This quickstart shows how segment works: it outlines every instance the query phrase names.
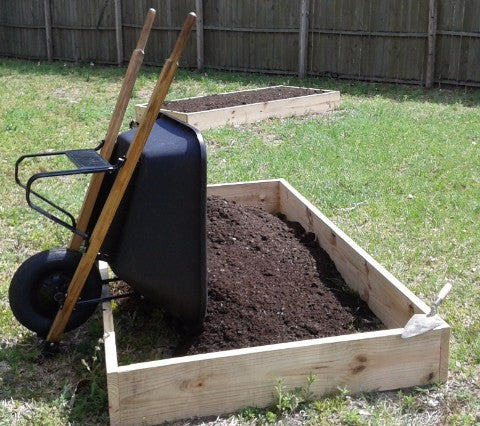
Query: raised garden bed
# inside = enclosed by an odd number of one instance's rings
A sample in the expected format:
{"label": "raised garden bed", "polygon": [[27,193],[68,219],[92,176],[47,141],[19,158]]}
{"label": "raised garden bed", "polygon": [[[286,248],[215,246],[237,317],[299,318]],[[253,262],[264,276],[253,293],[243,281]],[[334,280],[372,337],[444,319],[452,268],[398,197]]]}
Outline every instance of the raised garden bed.
{"label": "raised garden bed", "polygon": [[314,374],[317,378],[311,389],[318,396],[335,391],[339,385],[353,392],[392,389],[426,384],[447,379],[449,326],[445,323],[433,331],[411,339],[400,338],[404,326],[413,313],[427,312],[429,308],[344,234],[284,180],[273,180],[236,184],[214,185],[208,188],[209,195],[216,195],[245,204],[259,206],[269,212],[281,212],[290,220],[297,221],[309,232],[313,232],[322,248],[326,251],[347,284],[358,293],[388,329],[384,330],[215,352],[119,366],[117,358],[113,320],[110,304],[104,304],[105,351],[111,424],[153,424],[195,416],[218,415],[235,411],[248,406],[268,406],[272,401],[273,389],[278,378],[284,378],[289,388],[304,386],[308,374]]}
{"label": "raised garden bed", "polygon": [[[225,93],[214,95],[182,99],[166,102],[161,112],[170,114],[183,121],[194,126],[200,130],[204,130],[229,125],[237,125],[250,123],[268,118],[323,113],[334,110],[340,102],[340,92],[320,89],[313,89],[289,86],[275,86],[266,88]],[[136,105],[136,120],[140,123],[146,108],[146,104]]]}

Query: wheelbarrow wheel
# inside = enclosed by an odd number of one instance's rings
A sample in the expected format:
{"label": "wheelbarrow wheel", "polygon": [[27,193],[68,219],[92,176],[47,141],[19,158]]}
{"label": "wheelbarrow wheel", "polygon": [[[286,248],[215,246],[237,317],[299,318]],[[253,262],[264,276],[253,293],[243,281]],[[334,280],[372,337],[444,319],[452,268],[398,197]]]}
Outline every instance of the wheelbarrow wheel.
{"label": "wheelbarrow wheel", "polygon": [[[62,248],[47,250],[36,254],[25,261],[17,270],[12,279],[9,290],[9,299],[11,310],[18,321],[30,330],[37,333],[40,337],[45,338],[62,303],[63,303],[68,286],[80,261],[82,254],[73,250]],[[79,300],[87,300],[99,298],[102,290],[102,280],[98,269],[94,266],[88,276]],[[69,331],[82,325],[93,313],[98,303],[75,306],[65,331]]]}

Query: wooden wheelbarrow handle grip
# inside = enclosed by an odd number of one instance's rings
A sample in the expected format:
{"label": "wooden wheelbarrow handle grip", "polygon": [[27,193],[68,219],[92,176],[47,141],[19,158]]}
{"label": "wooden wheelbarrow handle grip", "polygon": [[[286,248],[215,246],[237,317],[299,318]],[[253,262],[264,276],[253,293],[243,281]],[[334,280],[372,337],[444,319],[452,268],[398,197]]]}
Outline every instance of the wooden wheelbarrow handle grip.
{"label": "wooden wheelbarrow handle grip", "polygon": [[144,50],[146,46],[149,36],[156,14],[156,13],[155,9],[151,8],[150,8],[147,13],[143,27],[139,38],[137,42],[136,49],[139,49]]}
{"label": "wooden wheelbarrow handle grip", "polygon": [[91,236],[87,250],[83,255],[71,280],[63,307],[58,311],[47,337],[46,342],[51,344],[60,340],[89,273],[96,260],[99,251],[128,185],[158,114],[163,103],[178,66],[178,60],[183,52],[194,24],[196,16],[194,13],[190,13],[185,21],[172,53],[163,67],[152,94],[144,117],[127,152],[125,163],[118,173]]}
{"label": "wooden wheelbarrow handle grip", "polygon": [[[190,12],[185,20],[181,31],[178,37],[170,56],[166,61],[163,67],[160,75],[154,88],[141,123],[138,129],[137,135],[142,133],[148,131],[147,138],[163,104],[171,83],[178,67],[178,61],[185,48],[191,32],[195,23],[196,17],[195,13]],[[133,142],[130,148],[133,149]]]}
{"label": "wooden wheelbarrow handle grip", "polygon": [[[109,160],[111,155],[122,124],[129,101],[140,69],[144,58],[144,51],[155,17],[156,13],[155,9],[149,9],[135,50],[133,51],[121,88],[106,134],[104,144],[100,153],[104,159]],[[88,226],[95,203],[104,177],[103,173],[93,174],[77,222],[77,227],[80,231],[85,232]],[[75,250],[79,250],[82,244],[83,240],[81,236],[74,234],[70,243],[69,248]]]}

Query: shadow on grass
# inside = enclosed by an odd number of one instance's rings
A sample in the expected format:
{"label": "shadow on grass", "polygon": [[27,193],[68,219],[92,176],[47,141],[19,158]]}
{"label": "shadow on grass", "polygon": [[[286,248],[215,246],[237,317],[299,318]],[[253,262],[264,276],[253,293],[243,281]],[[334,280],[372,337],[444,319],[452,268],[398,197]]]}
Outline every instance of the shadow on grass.
{"label": "shadow on grass", "polygon": [[[1,379],[0,399],[6,401],[15,401],[14,408],[28,412],[28,418],[44,418],[54,407],[57,412],[51,416],[59,415],[68,418],[69,423],[82,424],[108,424],[108,400],[103,352],[103,347],[97,339],[102,336],[102,325],[99,311],[85,325],[65,335],[60,347],[60,352],[53,356],[43,356],[41,350],[41,341],[31,333],[23,336],[12,345],[4,347],[0,352]],[[48,416],[50,422],[57,424],[59,420]],[[23,418],[23,411],[18,415]]]}
{"label": "shadow on grass", "polygon": [[11,75],[41,75],[64,76],[71,76],[87,78],[94,75],[98,78],[114,81],[124,77],[126,67],[96,65],[92,66],[87,63],[78,64],[67,62],[53,62],[31,61],[6,58],[0,58],[0,77]]}
{"label": "shadow on grass", "polygon": [[[213,80],[224,83],[232,82],[261,83],[266,86],[271,85],[282,84],[339,91],[344,95],[369,98],[380,97],[393,100],[397,102],[417,102],[434,103],[450,105],[458,104],[468,107],[475,107],[480,105],[480,89],[448,86],[437,87],[429,90],[417,85],[366,82],[362,81],[351,81],[322,77],[300,79],[293,76],[283,76],[248,73],[233,73],[209,70],[206,75]],[[198,81],[205,75],[194,72],[180,74],[176,80],[180,80],[186,76],[190,79],[194,79],[196,74]]]}
{"label": "shadow on grass", "polygon": [[[420,102],[444,104],[448,105],[457,104],[469,107],[475,107],[480,105],[480,89],[450,86],[438,86],[429,90],[417,85],[356,81],[337,79],[326,77],[312,77],[301,79],[291,75],[279,75],[254,73],[221,71],[210,69],[202,73],[196,71],[180,70],[176,77],[176,81],[188,80],[201,81],[207,78],[219,83],[234,83],[257,84],[268,86],[281,84],[330,90],[337,90],[344,94],[357,97],[380,97],[400,102]],[[156,79],[158,71],[156,67],[146,66],[141,73],[152,80]]]}
{"label": "shadow on grass", "polygon": [[[201,81],[206,79],[219,83],[240,83],[262,85],[267,86],[281,84],[319,88],[331,90],[338,90],[343,94],[358,97],[381,97],[400,102],[406,102],[411,101],[451,105],[457,104],[469,107],[475,107],[480,105],[480,89],[442,85],[429,90],[417,85],[382,83],[343,80],[326,77],[312,77],[301,79],[291,75],[284,75],[221,71],[207,69],[201,73],[194,70],[183,69],[178,71],[176,78],[177,82],[188,80]],[[87,79],[93,76],[98,79],[102,79],[115,81],[124,76],[126,69],[126,65],[122,67],[103,65],[78,64],[67,62],[42,62],[19,60],[3,58],[0,62],[0,76],[12,74],[37,75],[70,75]],[[156,81],[162,66],[144,65],[139,75],[148,80]]]}
{"label": "shadow on grass", "polygon": [[165,310],[153,306],[143,299],[135,297],[130,297],[118,301],[115,305],[113,312],[116,339],[117,355],[119,365],[125,365],[168,358],[178,355],[183,345],[183,337],[180,326]]}

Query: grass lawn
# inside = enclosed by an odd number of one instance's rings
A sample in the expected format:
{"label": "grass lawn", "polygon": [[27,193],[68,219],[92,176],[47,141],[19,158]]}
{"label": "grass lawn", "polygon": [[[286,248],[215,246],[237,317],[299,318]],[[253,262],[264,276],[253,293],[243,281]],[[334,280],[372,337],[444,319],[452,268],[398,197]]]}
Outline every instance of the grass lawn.
{"label": "grass lawn", "polygon": [[[239,74],[210,71],[204,74],[180,70],[167,98],[171,99],[280,84],[285,84],[341,90],[342,101],[338,112],[322,116],[268,120],[251,125],[204,131],[209,161],[208,181],[214,183],[284,177],[402,282],[426,302],[432,301],[445,282],[450,281],[454,288],[439,311],[452,327],[450,377],[446,384],[418,389],[352,396],[344,389],[336,395],[306,404],[288,417],[291,421],[313,424],[451,424],[472,425],[480,423],[480,91],[439,88],[429,91],[413,86],[355,83],[332,80]],[[68,336],[64,344],[65,351],[53,359],[39,359],[35,336],[17,323],[10,312],[7,298],[9,282],[16,268],[29,256],[41,250],[68,245],[70,233],[27,208],[23,191],[14,184],[14,161],[24,153],[95,146],[104,137],[125,69],[113,68],[0,60],[0,181],[2,191],[0,221],[0,424],[108,424],[107,400],[101,342],[102,328],[98,315]],[[271,410],[247,410],[230,419],[231,424],[274,422],[291,410],[278,396],[288,392],[279,384],[276,390],[277,402]],[[68,179],[57,182],[47,189],[63,205],[77,212],[86,182]],[[133,105],[147,100],[160,70],[143,68],[122,129],[134,118]]]}

